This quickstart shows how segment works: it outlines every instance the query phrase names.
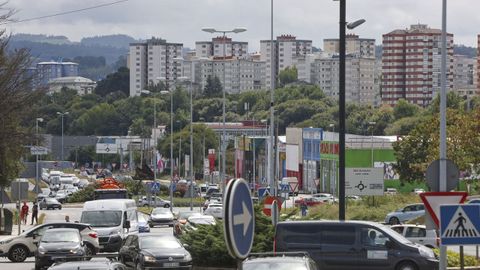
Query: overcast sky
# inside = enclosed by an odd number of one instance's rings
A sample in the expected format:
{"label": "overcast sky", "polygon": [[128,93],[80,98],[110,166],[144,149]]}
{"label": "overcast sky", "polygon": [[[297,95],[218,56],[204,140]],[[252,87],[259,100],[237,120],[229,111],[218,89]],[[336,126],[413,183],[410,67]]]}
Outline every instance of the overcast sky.
{"label": "overcast sky", "polygon": [[[64,35],[73,41],[78,41],[83,37],[113,34],[126,34],[138,39],[145,39],[153,36],[164,38],[170,42],[183,43],[185,47],[194,48],[195,41],[211,39],[212,35],[201,31],[201,27],[214,27],[218,29],[231,29],[237,27],[246,27],[249,31],[233,36],[234,40],[249,42],[249,51],[259,50],[259,40],[270,39],[270,0],[130,0],[116,5],[45,19],[7,25],[7,30],[13,33],[24,33],[58,35]],[[403,29],[412,24],[421,23],[427,24],[433,28],[441,28],[441,0],[347,0],[347,21],[353,21],[362,18],[366,19],[366,23],[355,29],[354,33],[366,38],[375,38],[377,43],[381,45],[381,35],[396,29]],[[338,38],[338,11],[339,3],[331,0],[274,0],[274,35],[291,34],[300,39],[311,39],[315,47],[323,47],[323,38]],[[476,36],[480,31],[479,0],[456,0],[448,2],[448,31],[454,34],[455,43],[476,46]],[[115,0],[11,0],[6,6],[14,8],[19,12],[13,17],[19,20],[73,10],[110,2]]]}

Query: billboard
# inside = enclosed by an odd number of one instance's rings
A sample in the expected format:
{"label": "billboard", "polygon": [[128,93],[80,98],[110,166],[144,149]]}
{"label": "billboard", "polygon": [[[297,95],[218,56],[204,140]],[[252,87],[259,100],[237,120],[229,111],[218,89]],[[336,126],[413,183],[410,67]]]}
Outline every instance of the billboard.
{"label": "billboard", "polygon": [[384,173],[382,168],[346,168],[345,193],[347,195],[377,195],[381,196],[384,195],[384,178],[383,180]]}

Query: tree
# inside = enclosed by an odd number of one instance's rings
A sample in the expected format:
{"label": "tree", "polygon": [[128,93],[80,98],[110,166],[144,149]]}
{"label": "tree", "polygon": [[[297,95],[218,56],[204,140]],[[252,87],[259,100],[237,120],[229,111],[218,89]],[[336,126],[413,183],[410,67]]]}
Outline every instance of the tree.
{"label": "tree", "polygon": [[207,78],[207,79],[203,94],[204,94],[204,97],[210,98],[217,97],[221,97],[222,95],[222,90],[223,88],[221,83],[218,77],[216,76],[213,77],[209,75]]}
{"label": "tree", "polygon": [[420,111],[420,107],[414,104],[409,103],[405,100],[404,99],[400,99],[397,103],[393,110],[393,113],[396,120],[398,120],[405,117],[411,117],[415,115]]}
{"label": "tree", "polygon": [[[8,50],[8,44],[9,40],[4,31],[0,31],[0,36],[0,186],[8,186],[10,182],[18,176],[22,166],[21,158],[27,149],[23,146],[32,144],[35,140],[32,133],[32,129],[21,125],[26,122],[31,127],[35,125],[31,114],[33,106],[41,98],[44,92],[31,90],[31,78],[28,74],[27,71],[31,64],[30,55],[27,49],[20,49],[12,51]],[[3,9],[3,14],[0,15],[0,22],[7,22],[14,11],[5,11],[5,3],[0,5]]]}
{"label": "tree", "polygon": [[279,76],[279,86],[282,87],[283,87],[288,84],[291,83],[298,81],[298,71],[296,67],[294,66],[292,67],[288,67],[281,71],[280,72],[278,78]]}
{"label": "tree", "polygon": [[112,92],[120,91],[124,93],[129,97],[130,79],[130,73],[128,68],[124,67],[120,67],[115,73],[110,74],[104,79],[98,82],[97,86],[95,89],[95,93],[101,96],[105,96]]}

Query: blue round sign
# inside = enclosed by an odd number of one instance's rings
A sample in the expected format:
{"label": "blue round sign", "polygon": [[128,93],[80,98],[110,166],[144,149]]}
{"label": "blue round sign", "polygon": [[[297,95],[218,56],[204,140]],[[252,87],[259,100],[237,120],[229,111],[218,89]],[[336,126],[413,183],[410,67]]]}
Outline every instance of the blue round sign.
{"label": "blue round sign", "polygon": [[249,254],[253,244],[255,221],[255,215],[249,187],[245,180],[241,179],[236,179],[231,185],[228,194],[229,195],[226,202],[227,211],[226,212],[226,235],[232,255],[240,259],[246,258]]}

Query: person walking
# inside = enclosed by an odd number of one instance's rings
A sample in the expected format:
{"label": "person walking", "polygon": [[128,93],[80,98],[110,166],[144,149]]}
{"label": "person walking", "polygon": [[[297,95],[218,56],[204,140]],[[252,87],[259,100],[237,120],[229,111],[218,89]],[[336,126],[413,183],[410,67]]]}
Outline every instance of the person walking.
{"label": "person walking", "polygon": [[27,220],[29,212],[29,208],[25,200],[23,203],[22,209],[21,207],[21,218],[22,222],[26,225],[27,224]]}
{"label": "person walking", "polygon": [[32,212],[31,225],[33,225],[35,219],[35,224],[38,224],[38,206],[36,202],[33,202]]}

